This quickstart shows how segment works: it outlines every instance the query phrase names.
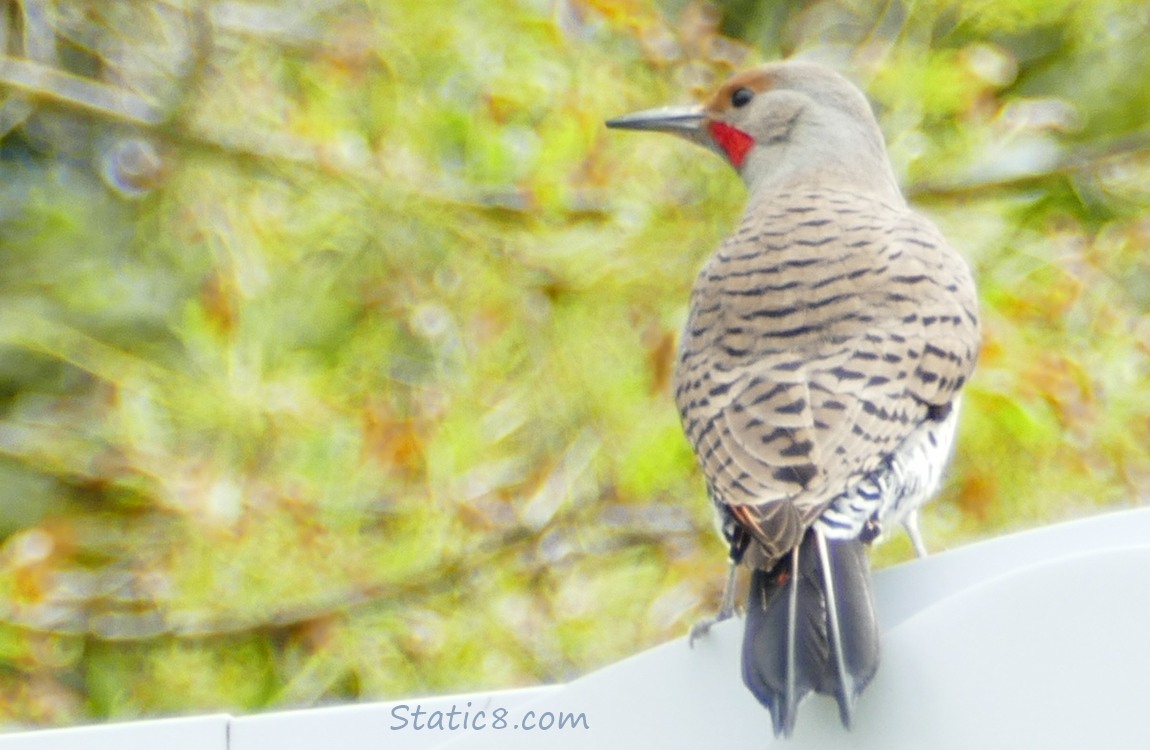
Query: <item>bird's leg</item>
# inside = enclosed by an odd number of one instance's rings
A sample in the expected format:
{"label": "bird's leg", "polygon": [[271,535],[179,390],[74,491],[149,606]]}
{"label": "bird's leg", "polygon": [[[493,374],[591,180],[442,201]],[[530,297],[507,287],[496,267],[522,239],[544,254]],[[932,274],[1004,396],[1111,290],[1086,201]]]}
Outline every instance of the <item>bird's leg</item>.
{"label": "bird's leg", "polygon": [[903,526],[910,539],[917,556],[921,558],[928,556],[928,552],[925,545],[919,526],[918,519],[918,512],[916,508],[908,514],[903,521]]}
{"label": "bird's leg", "polygon": [[738,561],[731,559],[728,574],[720,607],[715,616],[706,618],[697,622],[692,626],[689,636],[689,645],[693,647],[694,641],[698,638],[706,635],[712,626],[733,616],[735,607],[735,589],[738,566]]}
{"label": "bird's leg", "polygon": [[712,626],[733,616],[735,609],[735,591],[738,567],[751,541],[751,536],[745,530],[738,526],[734,526],[728,531],[723,531],[729,542],[729,569],[719,610],[715,616],[698,621],[692,626],[689,636],[689,645],[693,646],[695,639],[706,635]]}

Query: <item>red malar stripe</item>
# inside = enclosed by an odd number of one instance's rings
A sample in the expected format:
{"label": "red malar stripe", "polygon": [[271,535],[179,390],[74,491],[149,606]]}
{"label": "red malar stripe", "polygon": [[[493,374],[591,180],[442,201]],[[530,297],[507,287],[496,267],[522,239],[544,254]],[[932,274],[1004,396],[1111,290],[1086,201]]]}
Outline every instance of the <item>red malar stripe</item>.
{"label": "red malar stripe", "polygon": [[753,138],[741,130],[722,122],[711,121],[707,124],[711,135],[727,155],[732,164],[737,168],[741,168],[748,152],[754,144]]}

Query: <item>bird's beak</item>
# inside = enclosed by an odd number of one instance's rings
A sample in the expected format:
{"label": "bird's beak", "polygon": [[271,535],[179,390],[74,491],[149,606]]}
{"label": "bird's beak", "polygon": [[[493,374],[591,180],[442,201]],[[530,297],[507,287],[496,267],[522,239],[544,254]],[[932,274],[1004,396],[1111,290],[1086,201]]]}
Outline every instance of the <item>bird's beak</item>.
{"label": "bird's beak", "polygon": [[640,111],[608,120],[605,124],[609,128],[671,133],[716,153],[722,154],[706,125],[708,117],[702,106],[671,106]]}
{"label": "bird's beak", "polygon": [[677,107],[665,107],[640,111],[608,120],[605,124],[608,128],[666,132],[686,137],[691,140],[698,140],[699,134],[703,132],[702,127],[705,115],[701,106],[679,106]]}

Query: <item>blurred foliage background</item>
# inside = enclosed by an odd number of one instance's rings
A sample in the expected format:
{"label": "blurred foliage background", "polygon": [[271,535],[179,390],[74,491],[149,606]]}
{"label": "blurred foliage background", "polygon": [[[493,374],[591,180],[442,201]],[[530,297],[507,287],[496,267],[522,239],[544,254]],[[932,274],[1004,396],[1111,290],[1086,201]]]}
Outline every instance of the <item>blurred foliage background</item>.
{"label": "blurred foliage background", "polygon": [[[937,550],[1012,530],[1141,502],[1150,484],[1150,44],[1150,6],[1142,0],[787,0],[545,0],[379,1],[8,0],[0,11],[0,561],[0,718],[9,728],[213,710],[246,711],[564,681],[673,637],[716,606],[726,562],[667,388],[693,274],[741,212],[743,186],[721,161],[674,139],[604,131],[603,118],[650,106],[691,101],[734,70],[779,57],[801,56],[838,66],[871,94],[907,192],[969,258],[981,285],[986,339],[979,372],[968,390],[958,451],[945,493],[923,519],[928,543]],[[901,537],[876,551],[879,566],[911,555]]]}

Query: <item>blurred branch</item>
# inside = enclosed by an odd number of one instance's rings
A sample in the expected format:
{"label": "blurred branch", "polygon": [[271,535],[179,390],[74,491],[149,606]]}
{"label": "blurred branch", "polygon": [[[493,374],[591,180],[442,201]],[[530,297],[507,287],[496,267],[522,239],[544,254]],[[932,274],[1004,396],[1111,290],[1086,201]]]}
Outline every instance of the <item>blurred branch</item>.
{"label": "blurred branch", "polygon": [[411,607],[411,602],[457,591],[460,580],[490,564],[492,571],[501,567],[493,559],[509,554],[522,553],[538,539],[526,528],[516,528],[398,581],[345,587],[318,601],[302,603],[273,612],[247,615],[169,611],[151,590],[146,574],[120,568],[69,574],[68,595],[29,606],[14,605],[11,601],[0,599],[0,624],[33,633],[70,637],[87,637],[102,641],[137,642],[172,636],[195,639],[223,638],[250,632],[295,627],[311,621],[390,602],[396,606]]}
{"label": "blurred branch", "polygon": [[1070,153],[1047,169],[982,180],[958,181],[951,183],[922,183],[910,186],[907,191],[909,196],[918,199],[942,199],[962,197],[983,191],[1031,187],[1046,180],[1057,177],[1071,177],[1104,169],[1110,163],[1118,159],[1130,158],[1150,151],[1150,131],[1141,131],[1118,138],[1104,145],[1081,149],[1076,153]]}
{"label": "blurred branch", "polygon": [[0,87],[5,87],[44,101],[76,108],[84,111],[117,120],[145,126],[153,126],[163,121],[166,115],[143,98],[127,90],[70,74],[54,67],[5,55],[0,57]]}
{"label": "blurred branch", "polygon": [[[169,611],[155,591],[163,586],[161,576],[114,566],[102,571],[72,571],[64,574],[66,597],[52,597],[31,607],[0,600],[0,624],[30,632],[66,637],[86,637],[109,642],[141,642],[161,638],[214,639],[261,631],[288,629],[321,619],[377,607],[412,607],[414,602],[459,593],[459,582],[483,570],[504,570],[530,560],[529,566],[538,570],[565,564],[579,558],[594,557],[644,546],[661,546],[694,536],[689,526],[670,532],[649,532],[630,528],[605,530],[607,536],[595,537],[582,550],[568,549],[559,558],[538,551],[548,534],[531,526],[516,526],[483,538],[475,545],[399,580],[344,587],[319,600],[288,606],[277,611],[251,614],[209,612]],[[574,522],[576,510],[560,514],[559,528]],[[519,563],[508,563],[507,558],[519,558]]]}

